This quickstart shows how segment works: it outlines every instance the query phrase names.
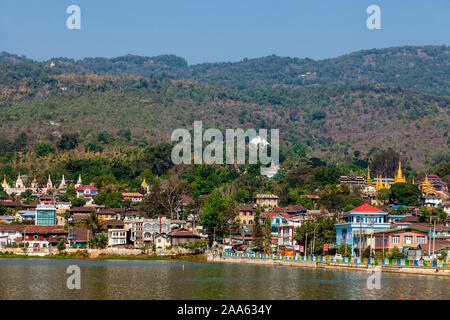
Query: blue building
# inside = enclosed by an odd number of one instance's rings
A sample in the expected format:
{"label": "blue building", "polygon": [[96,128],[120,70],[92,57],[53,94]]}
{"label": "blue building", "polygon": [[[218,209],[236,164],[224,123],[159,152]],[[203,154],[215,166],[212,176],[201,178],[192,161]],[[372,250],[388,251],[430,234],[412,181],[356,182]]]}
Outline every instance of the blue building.
{"label": "blue building", "polygon": [[344,217],[347,217],[347,222],[335,224],[336,230],[336,242],[338,246],[346,243],[351,247],[352,255],[360,251],[359,248],[361,248],[361,252],[370,245],[374,249],[374,231],[378,230],[389,229],[391,224],[387,220],[388,213],[381,210],[366,203],[348,212],[344,213]]}
{"label": "blue building", "polygon": [[36,218],[35,225],[56,225],[56,208],[54,204],[52,203],[46,203],[44,204],[38,204],[36,208]]}

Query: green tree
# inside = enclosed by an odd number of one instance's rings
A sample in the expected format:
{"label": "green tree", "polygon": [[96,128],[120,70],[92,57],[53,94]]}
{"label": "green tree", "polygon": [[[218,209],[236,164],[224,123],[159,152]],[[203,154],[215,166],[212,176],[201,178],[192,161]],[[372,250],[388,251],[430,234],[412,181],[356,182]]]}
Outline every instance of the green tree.
{"label": "green tree", "polygon": [[368,246],[363,250],[362,255],[363,258],[370,258],[371,256],[371,249],[370,245]]}
{"label": "green tree", "polygon": [[23,151],[27,145],[28,141],[28,138],[25,132],[21,132],[19,135],[18,134],[14,140],[14,149],[17,151]]}
{"label": "green tree", "polygon": [[[337,221],[333,218],[325,218],[320,216],[313,220],[307,220],[299,227],[295,228],[294,233],[294,238],[299,245],[305,246],[305,252],[310,252],[306,246],[307,244],[309,248],[314,247],[313,253],[317,254],[321,253],[323,248],[323,244],[328,243],[334,243],[336,239],[336,232],[334,224]],[[306,241],[308,242],[306,245]]]}
{"label": "green tree", "polygon": [[421,192],[417,185],[409,183],[394,183],[391,188],[391,193],[392,201],[397,204],[411,206],[418,205],[420,201],[421,197]]}
{"label": "green tree", "polygon": [[[253,245],[255,249],[259,252],[263,249],[263,235],[261,226],[260,221],[260,211],[259,207],[256,211],[254,219],[253,234]],[[270,217],[266,217],[265,220],[270,220]],[[269,226],[271,222],[268,222]]]}
{"label": "green tree", "polygon": [[65,195],[70,198],[72,198],[76,197],[76,188],[72,187],[68,187],[66,190],[66,191]]}
{"label": "green tree", "polygon": [[397,207],[397,208],[391,211],[390,214],[391,215],[405,215],[407,212],[407,208],[403,207]]}
{"label": "green tree", "polygon": [[265,233],[264,248],[265,252],[269,254],[272,252],[271,245],[272,247],[272,239],[271,226],[271,222],[270,218],[266,218],[265,221]]}
{"label": "green tree", "polygon": [[161,193],[162,193],[161,186],[159,182],[155,182],[151,187],[150,192],[144,196],[143,200],[139,206],[139,211],[143,213],[145,217],[154,218],[158,216],[166,216],[169,214],[166,211],[162,202],[162,198]]}
{"label": "green tree", "polygon": [[242,203],[247,203],[251,201],[252,200],[251,195],[249,191],[250,190],[243,189],[239,189],[235,194],[235,198],[237,202]]}
{"label": "green tree", "polygon": [[351,253],[352,253],[351,247],[347,244],[341,244],[338,248],[337,253],[342,255],[344,257],[351,257]]}
{"label": "green tree", "polygon": [[57,248],[59,252],[60,250],[60,252],[66,249],[66,240],[64,239],[60,239],[58,243],[57,244]]}
{"label": "green tree", "polygon": [[311,199],[305,196],[300,196],[296,202],[296,204],[302,205],[303,206],[307,209],[312,210],[313,208],[313,203]]}
{"label": "green tree", "polygon": [[91,248],[97,248],[101,249],[106,248],[107,244],[108,244],[108,240],[107,236],[103,234],[100,234],[96,236],[90,239],[89,238],[88,245]]}
{"label": "green tree", "polygon": [[420,209],[420,213],[418,218],[418,222],[426,223],[430,223],[431,222],[436,221],[441,224],[445,224],[445,223],[447,219],[447,213],[441,208],[433,208],[421,207]]}
{"label": "green tree", "polygon": [[394,259],[400,259],[404,258],[404,254],[401,252],[397,246],[394,246],[394,247],[391,252],[389,256],[389,258]]}
{"label": "green tree", "polygon": [[78,134],[69,134],[65,133],[64,135],[63,133],[57,144],[57,147],[61,150],[70,150],[74,149],[78,146],[79,140]]}
{"label": "green tree", "polygon": [[95,235],[106,231],[106,227],[102,224],[97,213],[94,211],[90,213],[90,215],[86,218],[82,219],[78,224],[78,226],[82,226],[90,230],[91,230],[92,234]]}
{"label": "green tree", "polygon": [[6,215],[7,211],[7,209],[4,205],[0,204],[0,215]]}
{"label": "green tree", "polygon": [[376,199],[384,204],[388,202],[391,196],[391,190],[386,188],[383,188],[377,191]]}
{"label": "green tree", "polygon": [[39,143],[41,144],[37,144],[34,148],[35,153],[39,156],[41,157],[46,156],[50,154],[55,153],[55,148],[52,146],[46,143]]}
{"label": "green tree", "polygon": [[74,207],[82,207],[86,204],[86,200],[82,198],[75,198],[71,200],[71,206]]}
{"label": "green tree", "polygon": [[202,211],[201,220],[203,226],[209,235],[214,235],[217,237],[222,238],[227,233],[228,233],[233,226],[233,222],[236,216],[238,209],[238,205],[231,195],[226,196],[221,194],[221,193],[218,189],[214,189],[212,193],[207,198]]}
{"label": "green tree", "polygon": [[172,145],[168,143],[160,143],[160,144],[153,146],[148,147],[144,150],[144,154],[140,163],[144,168],[150,168],[152,172],[156,175],[162,175],[166,174],[173,165],[171,158]]}
{"label": "green tree", "polygon": [[8,195],[4,190],[2,186],[0,186],[0,200],[7,199],[8,199]]}

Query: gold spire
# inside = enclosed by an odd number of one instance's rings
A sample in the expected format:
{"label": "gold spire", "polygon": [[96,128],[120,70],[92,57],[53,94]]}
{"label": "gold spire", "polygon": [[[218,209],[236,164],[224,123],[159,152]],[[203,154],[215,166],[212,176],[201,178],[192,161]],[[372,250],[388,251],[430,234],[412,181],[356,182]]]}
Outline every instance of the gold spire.
{"label": "gold spire", "polygon": [[401,165],[401,161],[399,158],[398,170],[396,175],[394,179],[394,183],[405,182],[406,182],[406,180],[402,173]]}
{"label": "gold spire", "polygon": [[382,185],[380,181],[379,175],[377,175],[376,186],[376,190],[378,190],[382,188]]}
{"label": "gold spire", "polygon": [[385,177],[385,181],[384,188],[389,189],[389,186],[388,181],[386,175]]}
{"label": "gold spire", "polygon": [[7,182],[6,178],[6,174],[5,173],[4,178],[2,185],[8,185]]}
{"label": "gold spire", "polygon": [[146,181],[145,177],[144,177],[142,182],[141,185],[142,188],[147,188],[148,186],[147,182]]}

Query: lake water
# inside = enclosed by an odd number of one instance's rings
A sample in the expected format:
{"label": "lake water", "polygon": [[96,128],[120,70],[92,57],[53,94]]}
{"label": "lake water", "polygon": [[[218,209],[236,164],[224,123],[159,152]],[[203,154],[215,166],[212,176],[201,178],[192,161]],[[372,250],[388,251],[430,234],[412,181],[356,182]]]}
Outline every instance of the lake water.
{"label": "lake water", "polygon": [[[333,270],[276,266],[194,262],[162,261],[100,260],[59,260],[37,259],[0,259],[0,299],[428,299],[449,299],[450,279],[446,277],[385,273],[381,273],[380,289],[367,290],[367,280],[370,274],[360,271]],[[69,265],[78,265],[81,270],[81,290],[69,290],[65,284],[70,275],[65,272]]]}

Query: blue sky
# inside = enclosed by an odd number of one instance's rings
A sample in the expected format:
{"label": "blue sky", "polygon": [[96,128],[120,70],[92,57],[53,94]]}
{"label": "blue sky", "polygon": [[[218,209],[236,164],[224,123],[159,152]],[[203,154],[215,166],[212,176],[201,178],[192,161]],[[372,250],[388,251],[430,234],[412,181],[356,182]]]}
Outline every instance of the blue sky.
{"label": "blue sky", "polygon": [[[450,0],[403,0],[338,0],[221,0],[129,0],[125,1],[107,0],[0,0],[0,50],[25,56],[39,60],[46,60],[53,57],[68,57],[78,59],[85,57],[114,57],[130,53],[139,55],[152,56],[162,54],[175,54],[186,59],[189,64],[219,61],[239,61],[245,57],[252,58],[275,54],[283,56],[318,59],[334,57],[357,50],[406,45],[449,45],[450,33]],[[66,25],[66,8],[73,3],[81,7],[81,30],[67,30]],[[367,30],[366,25],[366,9],[371,3],[381,7],[381,30]]]}

